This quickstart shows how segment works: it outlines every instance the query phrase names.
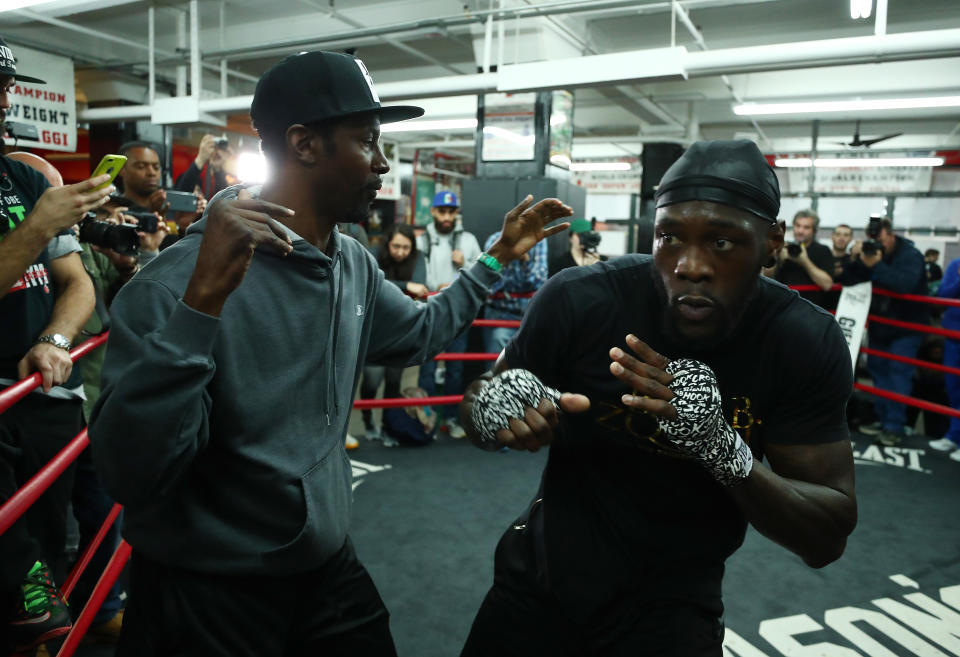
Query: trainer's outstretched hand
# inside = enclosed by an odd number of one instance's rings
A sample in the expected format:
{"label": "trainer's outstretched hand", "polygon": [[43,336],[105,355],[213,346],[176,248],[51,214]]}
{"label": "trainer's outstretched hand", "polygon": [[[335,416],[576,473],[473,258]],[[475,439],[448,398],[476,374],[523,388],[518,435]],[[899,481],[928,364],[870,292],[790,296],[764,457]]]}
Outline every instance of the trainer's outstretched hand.
{"label": "trainer's outstretched hand", "polygon": [[489,253],[504,266],[515,260],[519,259],[538,242],[569,227],[569,221],[549,227],[546,226],[553,221],[573,214],[573,209],[554,198],[544,199],[533,205],[533,195],[528,195],[523,201],[506,214],[500,238],[490,247]]}

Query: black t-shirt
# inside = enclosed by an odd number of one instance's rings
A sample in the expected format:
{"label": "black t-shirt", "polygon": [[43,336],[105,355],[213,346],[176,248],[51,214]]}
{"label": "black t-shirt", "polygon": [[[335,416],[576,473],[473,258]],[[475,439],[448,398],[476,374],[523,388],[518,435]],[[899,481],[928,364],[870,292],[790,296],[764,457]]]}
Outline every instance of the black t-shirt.
{"label": "black t-shirt", "polygon": [[[775,278],[786,286],[800,285],[816,285],[801,265],[786,259],[782,264]],[[814,241],[807,246],[807,253],[812,263],[832,277],[834,276],[834,261],[832,250],[819,242]],[[798,294],[823,308],[826,303],[826,294],[818,289],[817,291],[804,291]]]}
{"label": "black t-shirt", "polygon": [[543,500],[543,546],[551,587],[561,600],[568,600],[582,610],[599,609],[622,591],[719,597],[724,560],[742,544],[747,522],[734,502],[703,468],[659,437],[654,416],[626,410],[619,398],[629,390],[609,372],[611,346],[626,348],[625,336],[631,332],[668,358],[693,357],[710,365],[718,376],[725,416],[760,459],[765,443],[792,444],[825,443],[849,439],[844,409],[853,385],[849,351],[834,318],[778,283],[763,278],[734,336],[707,352],[691,352],[672,340],[661,328],[662,307],[653,285],[651,256],[628,255],[595,265],[568,269],[549,280],[533,299],[519,331],[505,349],[508,365],[533,371],[550,387],[588,395],[592,404],[588,413],[564,415],[560,434],[551,448],[539,495]]}
{"label": "black t-shirt", "polygon": [[[835,283],[839,283],[845,268],[851,261],[851,256],[848,252],[840,256],[833,255],[832,250],[831,253],[833,260],[833,269],[828,272],[832,277]],[[838,305],[841,292],[840,290],[832,290],[827,292],[823,293],[823,302],[822,307],[830,311],[835,311]]]}
{"label": "black t-shirt", "polygon": [[[54,285],[50,273],[50,257],[46,248],[0,300],[0,378],[19,379],[16,366],[49,323],[55,303]],[[17,228],[32,210],[36,202],[49,185],[43,175],[28,166],[0,155],[0,240]],[[70,378],[63,386],[70,388],[80,384],[79,368],[75,368]]]}

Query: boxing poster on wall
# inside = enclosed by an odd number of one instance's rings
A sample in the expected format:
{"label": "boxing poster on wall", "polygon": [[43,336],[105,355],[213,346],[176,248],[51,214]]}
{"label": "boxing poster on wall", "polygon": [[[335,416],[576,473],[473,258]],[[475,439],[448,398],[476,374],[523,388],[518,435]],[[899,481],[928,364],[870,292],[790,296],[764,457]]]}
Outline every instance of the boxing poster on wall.
{"label": "boxing poster on wall", "polygon": [[10,96],[11,107],[6,113],[9,137],[6,141],[8,145],[72,152],[76,151],[77,122],[73,62],[69,58],[56,56],[17,45],[16,50],[18,71],[46,81],[46,85],[18,81],[12,88]]}
{"label": "boxing poster on wall", "polygon": [[[821,193],[859,193],[863,194],[928,192],[931,188],[932,174],[932,167],[894,167],[833,168],[819,167],[815,170],[814,191]],[[788,169],[788,192],[806,192],[809,188],[809,170],[800,168]]]}

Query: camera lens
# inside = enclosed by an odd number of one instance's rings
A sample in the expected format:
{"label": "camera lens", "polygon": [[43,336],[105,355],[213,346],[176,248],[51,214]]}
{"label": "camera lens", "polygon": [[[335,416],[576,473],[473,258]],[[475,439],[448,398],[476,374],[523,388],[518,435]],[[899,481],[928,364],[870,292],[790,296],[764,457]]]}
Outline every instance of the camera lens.
{"label": "camera lens", "polygon": [[116,225],[87,218],[79,224],[79,240],[105,248],[109,248],[123,255],[135,255],[139,252],[140,241],[135,227],[126,225]]}
{"label": "camera lens", "polygon": [[801,245],[795,243],[787,244],[787,251],[790,257],[796,257],[800,255],[802,251]]}

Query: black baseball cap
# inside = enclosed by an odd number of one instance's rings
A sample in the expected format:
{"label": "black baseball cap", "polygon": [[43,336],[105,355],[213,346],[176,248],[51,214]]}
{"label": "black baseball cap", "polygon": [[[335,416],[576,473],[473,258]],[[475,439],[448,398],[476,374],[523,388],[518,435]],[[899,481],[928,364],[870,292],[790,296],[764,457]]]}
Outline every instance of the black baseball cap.
{"label": "black baseball cap", "polygon": [[13,76],[17,81],[41,84],[46,84],[46,81],[17,73],[16,68],[16,59],[8,45],[4,39],[0,36],[0,75],[5,76]]}
{"label": "black baseball cap", "polygon": [[755,143],[749,140],[719,140],[696,142],[665,172],[655,194],[657,208],[693,200],[716,202],[746,211],[772,223],[776,224],[780,206],[780,190],[776,174]]}
{"label": "black baseball cap", "polygon": [[414,106],[382,106],[369,73],[361,60],[351,55],[324,51],[312,51],[289,56],[265,72],[257,84],[250,112],[255,127],[260,131],[264,129],[285,130],[292,124],[305,124],[360,114],[376,113],[382,123],[389,123],[423,116],[424,109]]}

